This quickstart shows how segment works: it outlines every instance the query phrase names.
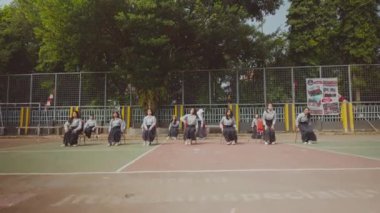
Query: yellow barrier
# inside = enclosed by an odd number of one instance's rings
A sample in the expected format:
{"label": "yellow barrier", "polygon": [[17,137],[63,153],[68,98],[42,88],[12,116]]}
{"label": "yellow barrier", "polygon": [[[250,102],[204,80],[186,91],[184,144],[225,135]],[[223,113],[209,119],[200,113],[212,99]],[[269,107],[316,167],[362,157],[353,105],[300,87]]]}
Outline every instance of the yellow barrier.
{"label": "yellow barrier", "polygon": [[25,127],[25,134],[28,134],[28,129],[30,121],[30,109],[28,106],[26,109]]}
{"label": "yellow barrier", "polygon": [[[184,106],[182,105],[180,105],[180,116],[181,118],[184,114]],[[182,122],[179,123],[179,127],[181,130],[182,126]]]}
{"label": "yellow barrier", "polygon": [[347,132],[348,132],[347,111],[347,103],[345,102],[343,102],[341,106],[341,119],[344,131]]}
{"label": "yellow barrier", "polygon": [[131,120],[131,106],[128,106],[127,109],[127,128],[130,128]]}
{"label": "yellow barrier", "polygon": [[121,115],[121,119],[124,120],[125,116],[125,106],[122,106]]}
{"label": "yellow barrier", "polygon": [[289,131],[289,105],[287,104],[285,104],[284,109],[285,115],[284,113],[285,125],[285,130],[288,131]]}
{"label": "yellow barrier", "polygon": [[354,124],[354,119],[353,104],[351,103],[348,104],[349,119],[350,127],[350,131],[354,132],[355,131]]}
{"label": "yellow barrier", "polygon": [[236,112],[235,115],[236,119],[236,123],[237,131],[239,131],[240,116],[239,106],[237,103],[235,107]]}

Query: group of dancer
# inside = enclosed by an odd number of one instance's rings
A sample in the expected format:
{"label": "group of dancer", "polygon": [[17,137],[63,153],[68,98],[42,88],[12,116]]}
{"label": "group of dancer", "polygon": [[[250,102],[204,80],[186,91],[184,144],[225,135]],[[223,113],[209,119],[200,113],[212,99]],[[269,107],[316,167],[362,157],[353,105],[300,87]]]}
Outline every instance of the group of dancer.
{"label": "group of dancer", "polygon": [[[276,142],[275,129],[276,117],[276,113],[273,109],[273,104],[269,103],[261,118],[257,113],[253,120],[251,125],[252,129],[252,139],[264,139],[266,145],[275,144]],[[312,127],[311,122],[311,115],[310,111],[308,107],[306,107],[303,112],[298,115],[295,123],[297,131],[301,132],[301,139],[304,144],[312,144],[312,141],[316,141],[317,139]]]}
{"label": "group of dancer", "polygon": [[[63,142],[62,146],[77,146],[78,144],[79,135],[83,133],[85,137],[90,138],[92,137],[92,133],[96,132],[97,127],[97,123],[93,115],[90,115],[88,120],[84,123],[80,117],[79,111],[74,111],[69,119],[65,122],[64,127],[64,135]],[[118,146],[120,142],[121,136],[125,129],[125,122],[120,118],[120,114],[117,112],[113,112],[112,118],[109,123],[109,127],[108,129],[109,133],[108,140],[108,146],[114,146],[112,145]]]}
{"label": "group of dancer", "polygon": [[[173,116],[169,126],[168,139],[178,139],[179,130],[181,121],[184,125],[184,131],[183,138],[185,145],[191,145],[197,142],[197,139],[204,139],[207,135],[205,120],[203,114],[203,109],[196,110],[195,108],[191,108],[190,113],[181,117],[177,121],[177,116]],[[251,138],[263,139],[266,145],[275,144],[276,142],[275,128],[276,120],[276,113],[271,103],[269,103],[262,116],[256,114],[251,125],[253,134]],[[74,111],[71,117],[64,125],[65,134],[63,146],[77,146],[79,136],[83,131],[86,137],[91,138],[91,134],[97,129],[96,121],[92,115],[85,123],[81,120],[78,112]],[[227,109],[225,115],[220,119],[219,126],[227,145],[233,145],[237,144],[238,140],[236,122],[233,113],[231,109]],[[303,112],[298,115],[296,119],[296,127],[301,133],[303,143],[310,143],[317,140],[311,125],[311,117],[309,108],[305,108]],[[141,125],[143,144],[145,146],[151,145],[156,137],[157,120],[151,109],[148,109]],[[120,144],[121,136],[125,130],[125,123],[120,117],[119,112],[113,112],[112,118],[109,124],[108,146],[117,146]]]}

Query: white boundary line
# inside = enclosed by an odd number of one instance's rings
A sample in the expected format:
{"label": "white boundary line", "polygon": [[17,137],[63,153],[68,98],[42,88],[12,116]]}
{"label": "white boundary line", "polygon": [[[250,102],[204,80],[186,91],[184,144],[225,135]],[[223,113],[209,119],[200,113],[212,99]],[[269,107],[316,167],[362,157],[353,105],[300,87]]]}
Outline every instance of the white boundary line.
{"label": "white boundary line", "polygon": [[275,172],[279,173],[280,172],[328,172],[341,171],[345,172],[354,171],[380,171],[380,167],[370,167],[366,168],[297,168],[279,169],[273,168],[275,169],[247,169],[225,170],[168,170],[158,171],[160,170],[154,171],[155,170],[149,171],[150,170],[145,171],[141,171],[109,172],[79,172],[57,173],[0,173],[0,176],[15,176],[19,175],[26,176],[44,176],[44,175],[48,176],[83,175],[111,175],[118,174],[116,175],[125,174],[185,174],[190,173],[188,174],[195,173],[258,173]]}
{"label": "white boundary line", "polygon": [[336,154],[340,155],[344,155],[346,156],[362,158],[371,160],[380,161],[380,158],[368,157],[363,155],[359,155],[353,154],[342,152],[330,150],[328,148],[324,149],[324,148],[313,147],[313,145],[305,144],[287,144],[295,147],[308,149],[315,150],[323,152],[327,152]]}
{"label": "white boundary line", "polygon": [[115,171],[118,173],[120,173],[120,172],[128,167],[148,154],[152,152],[161,146],[162,145],[157,145],[157,146],[153,148],[142,154],[133,160],[127,163]]}
{"label": "white boundary line", "polygon": [[61,153],[82,152],[124,152],[128,150],[126,149],[113,149],[111,148],[98,150],[94,149],[83,149],[83,150],[72,148],[73,149],[67,148],[65,151],[64,149],[60,150],[22,150],[18,151],[12,150],[4,151],[0,151],[0,155],[2,153],[58,153],[63,152]]}

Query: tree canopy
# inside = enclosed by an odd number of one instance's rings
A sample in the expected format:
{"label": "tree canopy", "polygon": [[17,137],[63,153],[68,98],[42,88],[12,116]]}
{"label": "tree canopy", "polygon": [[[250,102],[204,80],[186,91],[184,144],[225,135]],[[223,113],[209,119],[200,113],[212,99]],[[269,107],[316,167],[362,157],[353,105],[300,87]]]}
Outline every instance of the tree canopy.
{"label": "tree canopy", "polygon": [[122,96],[131,84],[135,88],[141,105],[154,107],[167,97],[168,89],[178,88],[178,75],[172,74],[179,70],[209,69],[299,65],[317,65],[363,63],[379,63],[380,39],[379,0],[347,0],[290,0],[291,4],[287,18],[289,32],[276,32],[270,35],[263,34],[251,21],[262,21],[266,15],[275,13],[282,3],[282,0],[262,0],[252,1],[230,0],[68,0],[15,0],[10,4],[0,9],[0,73],[61,72],[86,71],[98,72],[109,71],[115,74],[107,80],[112,83],[116,96]]}
{"label": "tree canopy", "polygon": [[65,1],[57,0],[15,0],[12,4],[1,9],[0,16],[1,20],[0,25],[1,31],[0,38],[1,50],[0,73],[27,72],[110,71],[118,73],[118,78],[112,79],[119,90],[126,90],[128,83],[133,83],[144,106],[157,104],[162,97],[170,81],[168,77],[170,72],[189,69],[211,69],[238,66],[243,64],[260,65],[267,59],[257,55],[270,55],[263,52],[267,49],[254,49],[265,46],[257,41],[268,41],[272,38],[259,33],[249,20],[260,20],[267,14],[274,14],[276,10],[281,4],[281,0],[238,1],[234,0],[162,0],[158,1],[154,0],[69,0]]}
{"label": "tree canopy", "polygon": [[357,0],[331,0],[327,1],[319,0],[290,0],[291,4],[287,18],[287,22],[289,26],[289,55],[294,64],[299,65],[341,64],[366,64],[379,62],[380,35],[379,0],[371,0],[367,1]]}

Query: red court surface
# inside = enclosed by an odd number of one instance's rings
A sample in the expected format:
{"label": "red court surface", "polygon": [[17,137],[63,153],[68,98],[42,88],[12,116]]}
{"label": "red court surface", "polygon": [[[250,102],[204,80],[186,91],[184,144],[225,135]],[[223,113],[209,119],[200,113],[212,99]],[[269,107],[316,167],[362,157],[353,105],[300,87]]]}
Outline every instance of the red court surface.
{"label": "red court surface", "polygon": [[279,144],[268,146],[257,144],[247,143],[227,146],[215,143],[200,143],[190,146],[185,146],[182,144],[163,144],[152,152],[122,171],[145,171],[208,170],[238,170],[261,169],[308,169],[319,168],[323,169],[336,168],[363,168],[380,167],[380,160],[375,160],[367,159],[360,157],[336,154],[307,148],[297,147],[293,145],[285,144]]}

